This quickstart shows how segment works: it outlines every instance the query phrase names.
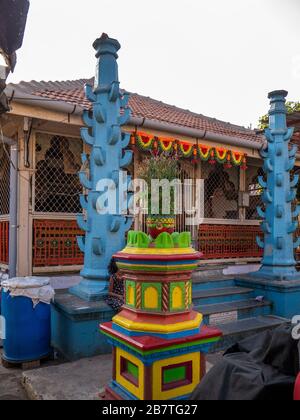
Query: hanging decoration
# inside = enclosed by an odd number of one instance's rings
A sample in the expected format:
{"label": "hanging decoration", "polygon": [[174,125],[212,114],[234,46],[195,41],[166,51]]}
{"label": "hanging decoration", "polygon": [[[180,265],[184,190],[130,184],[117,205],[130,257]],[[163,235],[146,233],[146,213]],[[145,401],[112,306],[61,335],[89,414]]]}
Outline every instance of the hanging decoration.
{"label": "hanging decoration", "polygon": [[241,168],[241,169],[246,170],[248,169],[247,162],[247,158],[245,154],[243,158],[243,162]]}
{"label": "hanging decoration", "polygon": [[214,165],[216,164],[215,153],[215,149],[210,149],[210,157],[209,164]]}
{"label": "hanging decoration", "polygon": [[173,144],[172,140],[169,140],[159,139],[159,146],[161,151],[164,152],[171,152],[173,149]]}
{"label": "hanging decoration", "polygon": [[218,163],[223,164],[226,162],[228,155],[228,151],[224,149],[220,149],[216,148],[215,151],[216,159]]}
{"label": "hanging decoration", "polygon": [[197,164],[198,160],[208,162],[212,165],[219,164],[223,165],[227,169],[234,167],[239,167],[245,171],[247,168],[247,155],[242,152],[233,151],[225,148],[218,148],[200,144],[197,145],[172,138],[159,137],[149,134],[139,132],[131,135],[131,148],[133,149],[137,147],[141,152],[151,152],[156,156],[159,152],[172,153],[178,158],[190,158],[193,164]]}
{"label": "hanging decoration", "polygon": [[[226,164],[225,162],[224,166],[226,169],[231,169],[232,167],[231,161],[232,155],[233,154],[229,153],[226,156]],[[239,166],[241,165],[237,165],[235,166]]]}
{"label": "hanging decoration", "polygon": [[199,154],[202,161],[208,161],[211,155],[211,149],[209,147],[200,145],[198,147]]}
{"label": "hanging decoration", "polygon": [[231,152],[231,156],[232,160],[236,166],[238,166],[242,164],[243,159],[245,155],[244,156],[241,154],[235,152]]}
{"label": "hanging decoration", "polygon": [[153,147],[154,139],[156,137],[144,134],[140,133],[142,134],[136,134],[136,143],[138,147],[141,151],[152,151]]}
{"label": "hanging decoration", "polygon": [[195,166],[198,162],[198,158],[197,160],[198,154],[198,152],[196,146],[194,146],[193,149],[193,158],[192,162]]}
{"label": "hanging decoration", "polygon": [[193,150],[193,144],[189,143],[185,143],[181,142],[179,144],[180,153],[184,158],[188,158],[191,157]]}

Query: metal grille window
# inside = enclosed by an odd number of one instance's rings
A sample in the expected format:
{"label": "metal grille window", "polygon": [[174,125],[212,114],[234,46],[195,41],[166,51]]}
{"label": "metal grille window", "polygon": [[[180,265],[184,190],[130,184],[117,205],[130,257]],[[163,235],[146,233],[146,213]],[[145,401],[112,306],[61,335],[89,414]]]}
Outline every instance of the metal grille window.
{"label": "metal grille window", "polygon": [[[180,172],[179,176],[182,184],[181,198],[182,202],[181,204],[182,214],[176,216],[176,231],[180,232],[187,231],[191,231],[193,239],[195,235],[195,231],[196,227],[187,225],[186,223],[187,217],[191,217],[194,215],[190,212],[196,206],[196,191],[195,174],[195,170],[194,166],[190,163],[180,162]],[[183,186],[186,185],[187,189]],[[191,214],[187,214],[188,211]]]}
{"label": "metal grille window", "polygon": [[262,193],[262,189],[258,182],[258,177],[264,175],[263,169],[256,167],[249,167],[247,171],[246,180],[246,185],[248,190],[249,198],[249,206],[246,210],[246,220],[256,220],[260,219],[257,212],[257,207],[263,205],[261,198]]}
{"label": "metal grille window", "polygon": [[4,145],[0,145],[0,215],[9,215],[9,206],[10,186],[10,162],[9,147]]}
{"label": "metal grille window", "polygon": [[239,219],[239,208],[238,204],[239,190],[239,168],[234,167],[227,170],[222,165],[218,164],[212,166],[207,162],[202,163],[202,178],[206,181],[204,182],[205,194],[205,219],[211,219],[234,220]]}
{"label": "metal grille window", "polygon": [[71,139],[59,136],[51,136],[43,134],[38,134],[36,140],[36,160],[35,183],[35,211],[46,213],[80,213],[82,210],[80,205],[79,196],[82,191],[82,187],[79,181],[78,173],[81,167],[81,161],[80,157],[83,150],[83,145],[81,139]]}

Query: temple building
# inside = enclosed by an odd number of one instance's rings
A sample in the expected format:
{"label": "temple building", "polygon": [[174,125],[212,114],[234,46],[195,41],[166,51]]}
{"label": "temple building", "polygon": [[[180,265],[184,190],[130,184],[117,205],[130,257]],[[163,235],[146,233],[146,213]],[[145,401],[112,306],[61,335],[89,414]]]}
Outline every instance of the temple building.
{"label": "temple building", "polygon": [[[84,171],[81,160],[81,153],[89,153],[88,146],[84,145],[79,130],[83,126],[82,115],[84,109],[90,109],[90,103],[85,99],[83,87],[86,83],[93,84],[93,79],[61,82],[22,82],[17,85],[7,85],[6,94],[10,101],[10,112],[0,116],[0,262],[2,270],[7,270],[9,265],[16,264],[16,274],[20,276],[59,272],[70,273],[79,271],[83,263],[83,255],[78,247],[76,237],[82,233],[77,225],[76,216],[81,213],[80,196],[82,189],[78,176],[79,170]],[[186,226],[185,215],[178,216],[176,231],[191,230],[193,245],[204,253],[204,262],[251,262],[260,261],[262,253],[256,242],[256,236],[261,234],[260,223],[256,208],[261,202],[261,188],[258,183],[258,178],[262,173],[262,162],[258,152],[265,140],[260,133],[185,110],[136,94],[131,94],[129,104],[133,115],[124,130],[131,133],[131,147],[134,152],[134,163],[129,170],[134,175],[143,157],[151,152],[170,151],[178,155],[183,179],[204,179],[204,222],[198,226]],[[289,124],[298,127],[293,140],[300,141],[300,113],[289,116]],[[142,216],[136,216],[135,230],[144,230],[146,219]],[[16,226],[10,226],[9,220],[17,220]]]}

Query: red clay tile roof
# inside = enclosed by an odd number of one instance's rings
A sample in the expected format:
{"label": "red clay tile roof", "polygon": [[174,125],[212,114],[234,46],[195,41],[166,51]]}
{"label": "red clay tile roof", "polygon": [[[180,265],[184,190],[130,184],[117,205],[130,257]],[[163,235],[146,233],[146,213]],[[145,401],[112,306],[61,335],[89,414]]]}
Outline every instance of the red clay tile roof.
{"label": "red clay tile roof", "polygon": [[[132,117],[142,117],[153,120],[195,129],[206,130],[216,134],[226,135],[237,138],[237,144],[239,139],[245,139],[260,144],[263,140],[262,136],[257,134],[252,130],[198,114],[143,96],[133,93],[130,97],[129,105],[132,111]],[[78,105],[88,110],[92,106],[85,98],[83,87],[87,83],[92,84],[94,79],[82,79],[74,81],[54,82],[22,82],[17,85],[9,85],[15,87],[20,92],[53,100],[66,102],[71,104]]]}

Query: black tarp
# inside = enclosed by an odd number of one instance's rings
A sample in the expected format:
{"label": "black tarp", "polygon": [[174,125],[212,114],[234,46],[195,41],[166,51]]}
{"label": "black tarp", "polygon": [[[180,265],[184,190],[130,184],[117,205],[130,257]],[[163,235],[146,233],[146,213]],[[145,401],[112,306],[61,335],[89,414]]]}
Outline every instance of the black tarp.
{"label": "black tarp", "polygon": [[299,372],[299,342],[292,339],[292,327],[285,325],[273,331],[269,331],[253,336],[242,341],[231,348],[225,353],[223,359],[213,367],[193,393],[192,400],[206,401],[210,400],[266,400],[270,401],[281,400],[293,400],[293,395],[296,378]]}
{"label": "black tarp", "polygon": [[0,0],[0,47],[9,57],[22,46],[28,11],[29,9],[29,0]]}

